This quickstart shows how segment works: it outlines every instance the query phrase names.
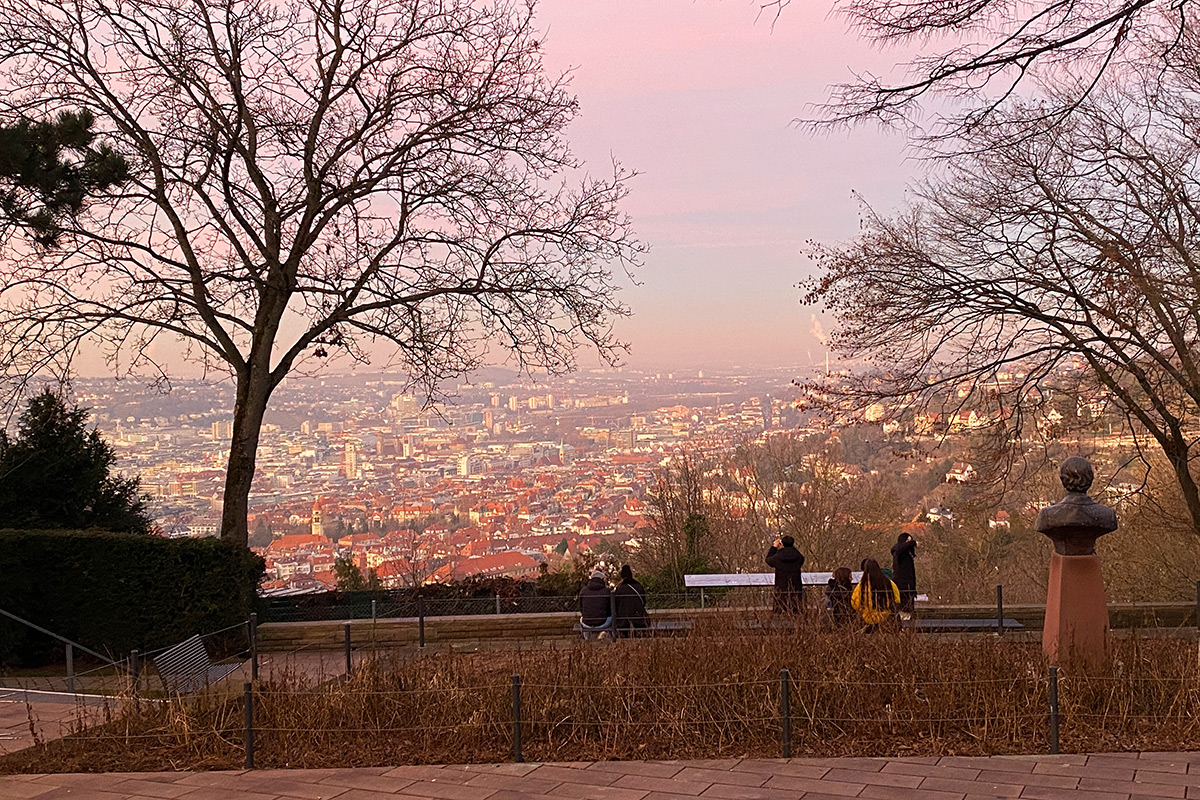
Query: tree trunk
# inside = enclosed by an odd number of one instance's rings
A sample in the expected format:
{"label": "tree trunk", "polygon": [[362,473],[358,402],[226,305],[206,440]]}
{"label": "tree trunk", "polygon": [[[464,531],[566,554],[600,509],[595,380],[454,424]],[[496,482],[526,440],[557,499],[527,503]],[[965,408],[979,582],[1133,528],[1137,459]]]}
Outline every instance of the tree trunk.
{"label": "tree trunk", "polygon": [[221,538],[244,545],[248,545],[248,499],[255,472],[257,448],[264,416],[271,389],[269,376],[252,369],[247,376],[238,376],[232,435],[223,500]]}
{"label": "tree trunk", "polygon": [[1180,434],[1177,441],[1173,442],[1168,448],[1165,444],[1163,448],[1175,473],[1189,512],[1194,531],[1200,537],[1200,490],[1190,470],[1189,447]]}

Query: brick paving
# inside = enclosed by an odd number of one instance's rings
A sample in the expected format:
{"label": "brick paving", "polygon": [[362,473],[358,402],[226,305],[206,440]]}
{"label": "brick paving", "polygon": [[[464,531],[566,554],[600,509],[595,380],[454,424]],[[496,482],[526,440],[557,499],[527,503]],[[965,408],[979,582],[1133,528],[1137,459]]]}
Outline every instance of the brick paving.
{"label": "brick paving", "polygon": [[24,775],[0,777],[0,800],[178,800],[459,800],[683,800],[696,797],[717,800],[831,800],[855,797],[877,800],[983,800],[987,798],[1026,798],[1030,800],[1150,800],[1155,797],[1200,800],[1200,753],[1124,753],[1047,756],[734,760],[406,766],[387,768],[200,772]]}

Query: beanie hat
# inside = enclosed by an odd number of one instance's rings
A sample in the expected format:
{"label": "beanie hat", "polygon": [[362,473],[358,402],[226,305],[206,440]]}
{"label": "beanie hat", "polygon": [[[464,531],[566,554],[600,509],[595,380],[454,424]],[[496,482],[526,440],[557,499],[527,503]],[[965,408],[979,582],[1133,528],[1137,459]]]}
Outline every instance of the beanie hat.
{"label": "beanie hat", "polygon": [[604,580],[605,576],[603,572],[598,569],[596,569],[591,572],[590,577],[592,579],[599,579]]}

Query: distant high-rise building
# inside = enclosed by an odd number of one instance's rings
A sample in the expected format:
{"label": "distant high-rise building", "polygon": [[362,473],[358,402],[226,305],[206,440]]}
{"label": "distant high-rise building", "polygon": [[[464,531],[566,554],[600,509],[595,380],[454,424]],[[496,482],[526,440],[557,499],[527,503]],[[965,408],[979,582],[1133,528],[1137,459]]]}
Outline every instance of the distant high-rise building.
{"label": "distant high-rise building", "polygon": [[213,422],[211,428],[212,437],[217,440],[223,440],[230,439],[232,435],[233,424],[232,421],[225,420],[221,421]]}
{"label": "distant high-rise building", "polygon": [[353,480],[361,477],[357,454],[357,446],[355,442],[347,440],[345,444],[343,455],[343,473],[348,480]]}
{"label": "distant high-rise building", "polygon": [[553,393],[547,393],[546,398],[546,405],[548,409],[553,410],[555,407],[555,399]]}
{"label": "distant high-rise building", "polygon": [[490,405],[495,408],[500,406],[500,396],[497,394],[492,394],[490,397]]}
{"label": "distant high-rise building", "polygon": [[470,454],[465,454],[458,459],[458,474],[461,476],[471,476],[479,473],[479,462],[475,457]]}
{"label": "distant high-rise building", "polygon": [[510,396],[508,400],[508,409],[514,412],[518,410],[518,398],[515,396]]}

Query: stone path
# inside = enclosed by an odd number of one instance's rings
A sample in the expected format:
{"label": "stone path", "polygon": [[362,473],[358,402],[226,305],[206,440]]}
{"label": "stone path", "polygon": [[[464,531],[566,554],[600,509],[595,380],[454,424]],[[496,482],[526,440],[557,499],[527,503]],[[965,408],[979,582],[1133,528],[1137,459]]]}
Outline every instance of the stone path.
{"label": "stone path", "polygon": [[[11,753],[35,744],[34,731],[40,741],[47,741],[61,737],[81,718],[88,720],[101,717],[103,698],[81,698],[74,695],[15,689],[0,689],[0,753]],[[5,796],[0,791],[0,799]]]}
{"label": "stone path", "polygon": [[981,800],[985,798],[1027,798],[1031,800],[1148,800],[1152,798],[1200,798],[1200,753],[1127,753],[1117,754],[1006,757],[874,758],[468,765],[271,771],[27,775],[0,777],[0,800],[117,800],[122,797],[143,800],[327,800],[683,800],[697,797],[718,800],[825,800],[853,797],[885,800]]}

